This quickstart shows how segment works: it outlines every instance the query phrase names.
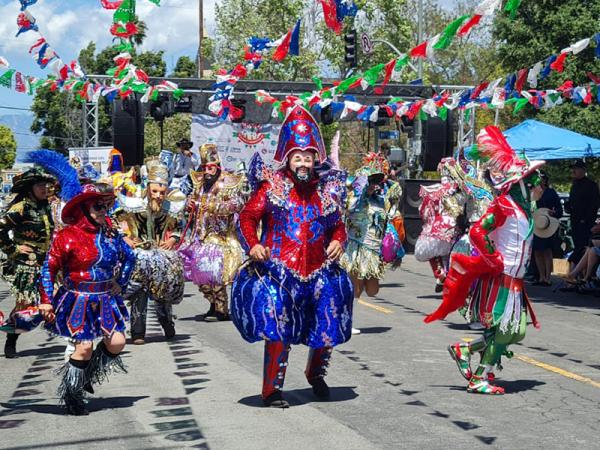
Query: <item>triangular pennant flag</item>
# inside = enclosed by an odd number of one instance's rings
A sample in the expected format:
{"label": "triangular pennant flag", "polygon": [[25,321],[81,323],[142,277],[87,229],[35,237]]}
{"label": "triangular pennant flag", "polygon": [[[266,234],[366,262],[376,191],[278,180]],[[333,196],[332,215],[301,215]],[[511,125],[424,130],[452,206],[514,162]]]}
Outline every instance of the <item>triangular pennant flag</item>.
{"label": "triangular pennant flag", "polygon": [[465,15],[456,19],[447,26],[442,33],[437,43],[432,47],[435,49],[445,49],[449,47],[462,24],[471,16]]}
{"label": "triangular pennant flag", "polygon": [[12,78],[16,71],[15,69],[10,69],[0,76],[0,86],[3,86],[7,88],[11,88],[12,86]]}
{"label": "triangular pennant flag", "polygon": [[411,50],[409,54],[411,58],[425,58],[427,53],[427,41],[424,41],[424,42],[420,44],[412,49]]}
{"label": "triangular pennant flag", "polygon": [[472,28],[478,24],[483,16],[481,15],[475,14],[463,25],[461,27],[458,31],[457,35],[463,37],[461,36],[466,36],[471,30]]}
{"label": "triangular pennant flag", "polygon": [[367,70],[363,75],[361,83],[361,87],[362,87],[364,91],[367,87],[375,85],[379,76],[381,72],[385,66],[384,64],[379,64]]}
{"label": "triangular pennant flag", "polygon": [[557,57],[555,61],[554,61],[550,64],[550,68],[560,73],[564,71],[564,65],[566,58],[569,54],[565,52],[563,53],[562,53]]}
{"label": "triangular pennant flag", "polygon": [[535,88],[537,87],[538,81],[538,77],[543,67],[543,62],[537,62],[529,71],[527,78],[528,84],[529,82],[530,87]]}
{"label": "triangular pennant flag", "polygon": [[519,7],[521,3],[521,0],[508,0],[505,6],[504,11],[510,14],[511,19],[514,19],[516,16],[516,12]]}
{"label": "triangular pennant flag", "polygon": [[521,92],[525,83],[529,70],[525,68],[518,71],[516,80],[515,85],[515,90],[519,92]]}
{"label": "triangular pennant flag", "polygon": [[397,59],[393,59],[387,63],[384,68],[384,79],[382,83],[383,85],[384,86],[388,84],[392,76],[396,66],[398,60]]}
{"label": "triangular pennant flag", "polygon": [[474,12],[477,15],[485,16],[492,15],[495,11],[499,9],[502,0],[483,0],[479,5],[475,7]]}

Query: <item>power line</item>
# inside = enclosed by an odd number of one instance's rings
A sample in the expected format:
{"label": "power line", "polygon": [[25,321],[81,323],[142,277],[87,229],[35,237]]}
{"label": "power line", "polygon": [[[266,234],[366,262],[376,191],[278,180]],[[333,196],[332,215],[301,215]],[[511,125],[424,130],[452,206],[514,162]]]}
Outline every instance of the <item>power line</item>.
{"label": "power line", "polygon": [[32,111],[32,109],[30,108],[26,108],[10,106],[6,106],[0,105],[0,109],[17,110],[28,111]]}

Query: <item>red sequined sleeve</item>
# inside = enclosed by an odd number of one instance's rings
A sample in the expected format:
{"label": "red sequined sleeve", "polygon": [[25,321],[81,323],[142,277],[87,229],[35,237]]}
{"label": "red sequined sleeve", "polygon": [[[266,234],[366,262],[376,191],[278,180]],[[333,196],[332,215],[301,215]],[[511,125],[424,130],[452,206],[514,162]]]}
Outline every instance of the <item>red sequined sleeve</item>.
{"label": "red sequined sleeve", "polygon": [[472,244],[478,251],[485,262],[491,267],[501,272],[503,268],[503,261],[502,256],[497,250],[494,243],[490,237],[490,233],[503,225],[506,220],[506,216],[503,210],[503,197],[498,197],[490,204],[486,212],[472,227],[469,233],[470,240]]}
{"label": "red sequined sleeve", "polygon": [[239,216],[238,233],[240,242],[247,253],[256,245],[260,243],[257,233],[260,223],[267,210],[267,193],[270,187],[269,182],[263,182],[256,192],[254,192],[249,200],[241,211]]}
{"label": "red sequined sleeve", "polygon": [[331,240],[337,240],[345,247],[347,240],[347,236],[346,227],[344,222],[340,217],[334,226],[332,235]]}
{"label": "red sequined sleeve", "polygon": [[59,232],[56,235],[52,242],[51,247],[47,255],[43,266],[41,270],[40,293],[41,297],[41,303],[46,304],[51,304],[54,291],[54,283],[57,273],[63,270],[63,256],[65,255],[66,249],[64,245],[64,234]]}

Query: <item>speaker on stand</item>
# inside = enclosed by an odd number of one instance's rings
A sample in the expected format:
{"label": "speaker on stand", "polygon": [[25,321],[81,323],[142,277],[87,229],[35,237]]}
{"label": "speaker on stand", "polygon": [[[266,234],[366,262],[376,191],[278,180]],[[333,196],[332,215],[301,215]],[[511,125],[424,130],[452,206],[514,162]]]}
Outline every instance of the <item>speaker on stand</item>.
{"label": "speaker on stand", "polygon": [[113,103],[113,147],[120,151],[123,155],[124,165],[128,167],[132,166],[143,165],[144,161],[144,109],[142,104],[135,96],[123,99],[116,99]]}
{"label": "speaker on stand", "polygon": [[427,186],[438,183],[438,180],[406,179],[403,184],[402,214],[403,214],[406,237],[403,245],[407,253],[413,253],[416,241],[422,230],[422,222],[419,212],[419,208],[421,204],[421,198],[418,193],[423,185]]}
{"label": "speaker on stand", "polygon": [[423,171],[436,171],[438,165],[442,158],[452,156],[454,143],[452,112],[448,110],[447,120],[443,120],[438,117],[431,118],[422,122],[423,126]]}

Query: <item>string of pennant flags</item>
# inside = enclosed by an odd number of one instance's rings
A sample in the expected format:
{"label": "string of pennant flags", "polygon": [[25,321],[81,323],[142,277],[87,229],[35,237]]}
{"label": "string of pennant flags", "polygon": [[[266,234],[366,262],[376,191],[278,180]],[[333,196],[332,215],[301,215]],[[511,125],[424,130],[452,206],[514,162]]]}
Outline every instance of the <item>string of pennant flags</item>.
{"label": "string of pennant flags", "polygon": [[[288,96],[279,100],[263,90],[256,92],[256,102],[260,105],[270,104],[273,108],[272,117],[284,117],[287,110],[295,104],[302,104],[307,107],[321,109],[327,107],[331,108],[333,115],[341,120],[345,119],[351,113],[355,113],[359,120],[376,122],[381,110],[390,117],[426,120],[430,117],[446,117],[448,110],[482,108],[501,109],[508,105],[514,106],[513,115],[529,104],[538,109],[548,109],[569,100],[577,104],[590,104],[595,100],[600,103],[597,92],[600,78],[589,72],[590,84],[575,87],[572,81],[568,81],[556,89],[537,90],[538,83],[554,72],[563,73],[566,60],[569,55],[576,56],[588,48],[593,41],[595,45],[595,56],[600,59],[600,33],[591,37],[580,40],[542,61],[504,77],[489,81],[485,81],[474,87],[453,93],[442,92],[431,98],[405,102],[402,98],[393,98],[383,105],[365,105],[357,102],[353,96],[345,94],[347,90],[360,85],[359,80],[350,79],[351,83],[340,83],[330,88],[323,88],[321,80],[315,78],[316,91],[303,93],[298,96]],[[529,89],[525,89],[525,83],[529,83]]]}
{"label": "string of pennant flags", "polygon": [[[52,73],[45,79],[30,76],[9,67],[8,61],[0,56],[0,69],[6,69],[0,76],[0,86],[31,95],[40,87],[49,86],[52,91],[61,90],[72,92],[77,100],[83,102],[87,101],[96,102],[102,95],[110,102],[117,97],[126,98],[134,94],[140,94],[142,103],[157,99],[161,92],[171,93],[177,100],[184,94],[175,83],[164,81],[156,85],[149,85],[149,78],[145,72],[133,65],[131,53],[133,49],[131,38],[139,32],[137,26],[133,21],[133,0],[100,0],[101,6],[105,9],[114,11],[110,33],[117,41],[115,46],[121,53],[114,58],[115,66],[106,73],[112,77],[106,84],[89,80],[76,60],[66,65],[40,32],[36,20],[28,9],[32,5],[36,4],[38,0],[19,0],[22,7],[17,19],[18,32],[17,36],[27,32],[35,32],[39,34],[39,38],[29,50],[30,54],[41,69],[50,69]],[[159,7],[161,0],[148,0]]]}
{"label": "string of pennant flags", "polygon": [[[386,85],[393,80],[397,82],[403,69],[409,64],[410,60],[427,59],[432,59],[436,51],[447,49],[454,41],[456,37],[466,37],[485,17],[491,17],[502,7],[502,0],[482,0],[474,9],[472,14],[459,17],[447,25],[442,32],[412,48],[409,52],[391,60],[387,63],[380,63],[368,69],[362,74],[356,74],[342,81],[336,82],[332,88],[320,89],[319,95],[324,99],[330,99],[338,95],[342,95],[349,89],[359,86],[364,90],[375,85],[383,73],[382,87]],[[221,69],[217,74],[216,91],[210,100],[209,111],[223,120],[240,118],[241,111],[232,104],[234,85],[262,63],[264,55],[271,47],[264,45],[257,47],[255,43],[274,42],[267,39],[250,38],[247,45],[243,64],[238,64],[231,72]],[[356,7],[349,7],[341,0],[320,0],[323,6],[325,21],[328,27],[337,33],[341,32],[341,23],[345,17],[356,15]],[[522,0],[509,0],[505,3],[504,11],[514,17]],[[287,55],[284,49],[279,55]],[[337,10],[345,11],[338,15]],[[283,59],[272,58],[278,61]],[[295,27],[299,26],[299,20]]]}

